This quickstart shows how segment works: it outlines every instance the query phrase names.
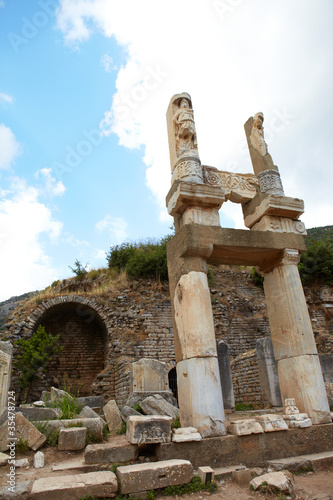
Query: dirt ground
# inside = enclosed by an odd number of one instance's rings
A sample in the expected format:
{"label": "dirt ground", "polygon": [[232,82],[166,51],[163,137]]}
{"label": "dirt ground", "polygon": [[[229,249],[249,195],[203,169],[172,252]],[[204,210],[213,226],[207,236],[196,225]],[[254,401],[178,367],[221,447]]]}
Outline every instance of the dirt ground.
{"label": "dirt ground", "polygon": [[[309,472],[305,474],[297,475],[293,475],[295,489],[293,497],[286,495],[255,492],[251,491],[248,485],[240,485],[236,483],[229,477],[222,477],[217,476],[216,482],[219,490],[213,494],[206,492],[202,492],[184,495],[180,498],[183,500],[208,500],[210,496],[214,500],[226,499],[233,500],[246,500],[283,499],[292,498],[300,500],[333,500],[333,470],[331,471]],[[70,474],[74,471],[52,471],[52,465],[57,463],[84,459],[84,452],[61,452],[52,447],[47,447],[43,449],[45,457],[45,467],[41,469],[34,469],[33,465],[33,459],[34,453],[30,451],[24,454],[18,454],[16,458],[29,458],[29,468],[16,468],[16,476],[17,482],[23,481],[29,479],[36,479],[40,477]],[[7,465],[0,468],[0,488],[5,486],[6,482],[6,475],[9,471],[9,466]],[[172,500],[178,500],[178,497],[167,497],[159,495],[161,499]],[[125,436],[114,436],[111,440],[123,440]]]}

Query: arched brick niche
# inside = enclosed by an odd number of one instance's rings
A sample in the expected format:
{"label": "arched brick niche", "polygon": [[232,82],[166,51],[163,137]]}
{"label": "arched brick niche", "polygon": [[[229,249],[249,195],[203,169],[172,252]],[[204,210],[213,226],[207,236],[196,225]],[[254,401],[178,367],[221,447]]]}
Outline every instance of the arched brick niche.
{"label": "arched brick niche", "polygon": [[79,391],[80,395],[91,395],[91,386],[97,375],[104,369],[107,351],[107,328],[102,317],[90,304],[88,300],[83,301],[74,297],[70,299],[58,297],[57,299],[52,299],[44,304],[43,312],[37,316],[33,330],[35,332],[40,323],[50,335],[59,335],[59,342],[63,347],[62,352],[50,361],[47,368],[47,381],[52,385],[66,388],[74,393]]}

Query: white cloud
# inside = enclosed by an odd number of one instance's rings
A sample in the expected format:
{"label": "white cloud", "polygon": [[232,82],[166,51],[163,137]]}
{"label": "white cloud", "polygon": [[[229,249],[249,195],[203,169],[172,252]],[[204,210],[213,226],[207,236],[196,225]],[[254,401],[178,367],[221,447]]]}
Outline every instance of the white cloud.
{"label": "white cloud", "polygon": [[[127,60],[117,73],[116,92],[101,124],[104,135],[115,133],[119,138],[119,143],[130,148],[144,146],[147,169],[147,184],[155,196],[162,210],[161,218],[165,218],[164,199],[170,185],[170,171],[165,114],[171,95],[187,90],[192,96],[195,115],[200,156],[203,163],[225,170],[244,172],[252,172],[249,154],[243,152],[244,136],[243,123],[261,109],[265,115],[266,134],[277,110],[282,114],[279,120],[279,126],[269,142],[269,149],[280,171],[288,195],[304,198],[308,209],[313,215],[303,217],[318,225],[333,223],[327,208],[331,200],[332,170],[329,160],[333,155],[333,145],[330,135],[333,104],[331,97],[333,78],[331,59],[333,8],[330,0],[323,0],[319,10],[314,2],[280,0],[279,4],[262,0],[247,2],[223,2],[195,0],[172,0],[163,3],[152,0],[112,2],[105,0],[61,0],[58,15],[58,25],[69,43],[78,43],[89,38],[93,32],[100,31],[107,37],[112,37],[126,50]],[[227,207],[229,217],[239,226],[239,207]],[[283,120],[283,110],[294,117],[286,124]],[[221,12],[221,4],[227,4],[230,8]]]}
{"label": "white cloud", "polygon": [[[9,102],[7,103],[12,103],[13,101],[13,97],[7,94],[3,93],[0,92],[0,101]],[[0,6],[1,8],[1,3]]]}
{"label": "white cloud", "polygon": [[127,222],[123,218],[119,217],[114,217],[110,215],[106,215],[104,218],[96,223],[95,227],[98,232],[108,232],[111,239],[111,243],[115,243],[118,244],[123,242],[127,237]]}
{"label": "white cloud", "polygon": [[0,260],[2,264],[0,296],[0,300],[4,300],[12,296],[46,286],[56,278],[57,274],[47,253],[42,242],[45,236],[52,242],[57,242],[62,230],[62,223],[53,219],[50,209],[44,204],[39,201],[39,190],[29,185],[22,178],[14,178],[10,187],[0,201]]}
{"label": "white cloud", "polygon": [[55,179],[52,174],[52,168],[44,168],[40,170],[35,174],[36,179],[41,179],[43,183],[40,187],[40,194],[47,197],[52,198],[56,196],[60,196],[64,194],[66,190],[65,186],[62,182]]}
{"label": "white cloud", "polygon": [[1,150],[0,159],[0,169],[7,169],[11,167],[13,162],[20,153],[20,145],[16,139],[15,135],[13,133],[10,128],[3,124],[0,124],[0,152]]}
{"label": "white cloud", "polygon": [[113,64],[113,60],[111,56],[107,53],[101,57],[101,64],[105,71],[109,73],[113,70],[117,69],[115,65]]}

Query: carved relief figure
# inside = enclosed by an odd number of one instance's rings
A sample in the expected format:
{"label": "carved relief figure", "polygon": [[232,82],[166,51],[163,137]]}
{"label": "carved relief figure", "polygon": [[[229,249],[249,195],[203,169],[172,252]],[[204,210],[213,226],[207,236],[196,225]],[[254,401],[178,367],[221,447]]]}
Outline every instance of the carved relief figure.
{"label": "carved relief figure", "polygon": [[250,139],[252,146],[258,151],[261,156],[265,156],[268,152],[267,145],[264,139],[264,130],[263,125],[264,117],[262,112],[254,114],[254,119]]}
{"label": "carved relief figure", "polygon": [[179,109],[175,112],[174,118],[176,138],[176,148],[178,157],[182,155],[183,153],[191,151],[196,150],[197,146],[197,143],[193,111],[190,107],[188,100],[184,98],[181,100]]}

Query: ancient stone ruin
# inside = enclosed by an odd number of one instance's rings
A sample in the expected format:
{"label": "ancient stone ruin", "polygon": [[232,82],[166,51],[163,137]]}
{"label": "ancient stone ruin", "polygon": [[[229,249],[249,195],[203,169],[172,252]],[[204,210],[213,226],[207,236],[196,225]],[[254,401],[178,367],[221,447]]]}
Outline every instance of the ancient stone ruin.
{"label": "ancient stone ruin", "polygon": [[[226,430],[210,294],[207,277],[207,264],[232,264],[256,266],[264,278],[264,288],[275,357],[278,363],[278,372],[282,400],[294,398],[299,411],[308,414],[314,424],[328,423],[332,421],[310,319],[298,270],[299,254],[305,250],[304,238],[306,226],[298,219],[304,210],[303,200],[285,196],[278,169],[268,152],[264,138],[262,113],[257,113],[244,124],[254,174],[236,174],[201,165],[191,98],[186,92],[172,97],[167,112],[167,118],[172,180],[166,201],[169,214],[174,217],[175,237],[167,244],[169,279],[173,318],[181,425],[195,427],[205,437],[225,434]],[[219,208],[228,200],[242,205],[245,225],[251,231],[221,228],[219,218]]]}

